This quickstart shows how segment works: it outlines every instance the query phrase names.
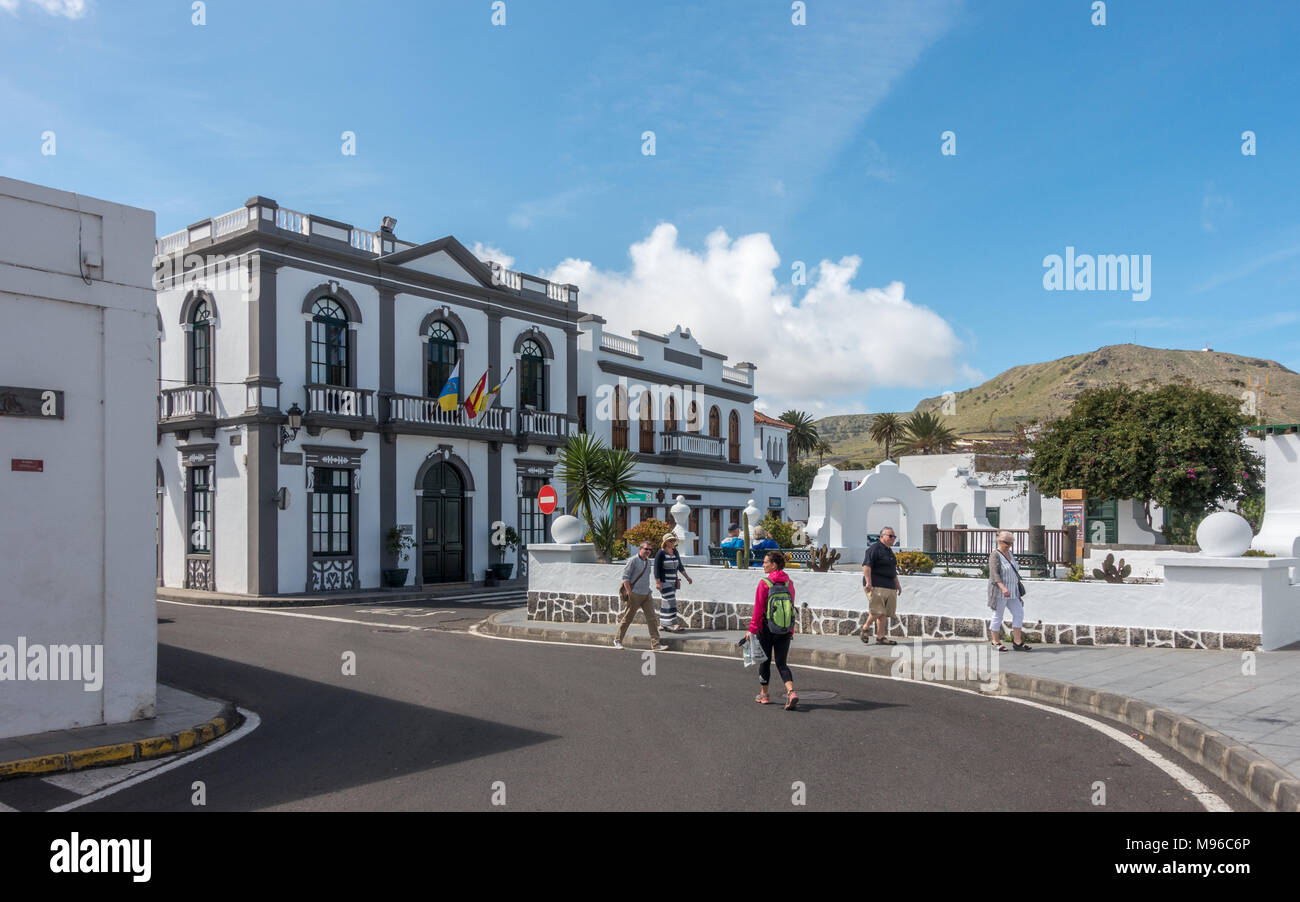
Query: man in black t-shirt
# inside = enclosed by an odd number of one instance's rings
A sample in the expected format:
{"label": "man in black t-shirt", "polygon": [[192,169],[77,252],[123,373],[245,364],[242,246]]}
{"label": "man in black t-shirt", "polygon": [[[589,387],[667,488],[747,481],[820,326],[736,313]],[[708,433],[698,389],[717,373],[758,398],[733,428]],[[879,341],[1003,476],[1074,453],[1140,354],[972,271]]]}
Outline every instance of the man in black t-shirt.
{"label": "man in black t-shirt", "polygon": [[897,597],[902,587],[898,579],[896,562],[892,548],[897,536],[892,527],[887,527],[881,532],[879,541],[868,547],[863,562],[863,587],[869,601],[869,616],[863,627],[861,639],[865,644],[870,642],[870,630],[872,623],[876,623],[876,644],[897,645],[896,641],[888,638],[888,620],[896,614]]}

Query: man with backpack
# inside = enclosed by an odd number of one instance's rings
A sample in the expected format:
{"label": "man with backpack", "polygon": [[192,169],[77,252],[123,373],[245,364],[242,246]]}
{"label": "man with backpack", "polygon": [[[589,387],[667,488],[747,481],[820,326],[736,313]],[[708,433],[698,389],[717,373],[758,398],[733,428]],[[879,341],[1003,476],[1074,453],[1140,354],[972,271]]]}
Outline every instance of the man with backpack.
{"label": "man with backpack", "polygon": [[785,572],[786,557],[779,549],[765,553],[762,564],[765,575],[758,584],[753,616],[749,626],[747,640],[752,642],[757,638],[766,656],[759,669],[760,692],[754,701],[761,704],[770,704],[769,690],[770,668],[774,659],[786,689],[786,710],[795,710],[798,702],[792,679],[792,674],[786,662],[797,615],[794,600],[794,585]]}

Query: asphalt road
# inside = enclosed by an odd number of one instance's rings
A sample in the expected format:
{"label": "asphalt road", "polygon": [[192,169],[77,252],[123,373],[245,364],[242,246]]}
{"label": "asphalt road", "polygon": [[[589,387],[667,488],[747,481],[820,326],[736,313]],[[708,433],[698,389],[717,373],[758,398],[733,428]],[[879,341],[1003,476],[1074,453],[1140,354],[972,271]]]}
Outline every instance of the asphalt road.
{"label": "asphalt road", "polygon": [[[467,627],[500,608],[465,604],[314,608],[275,614],[159,603],[159,681],[205,696],[231,700],[261,716],[260,728],[225,748],[79,809],[86,811],[190,811],[193,781],[206,784],[207,810],[488,810],[495,799],[516,810],[791,810],[801,785],[806,808],[887,811],[1095,810],[1096,782],[1105,783],[1105,811],[1198,811],[1201,803],[1163,771],[1123,745],[1058,713],[929,685],[795,668],[796,688],[827,697],[806,700],[795,713],[753,703],[757,678],[737,661],[667,652],[655,655],[649,676],[640,651],[506,641],[472,635]],[[1238,811],[1252,806],[1208,774],[1179,762]],[[30,811],[44,791],[36,781],[24,788],[10,784]],[[345,652],[355,655],[355,675],[344,675]]]}

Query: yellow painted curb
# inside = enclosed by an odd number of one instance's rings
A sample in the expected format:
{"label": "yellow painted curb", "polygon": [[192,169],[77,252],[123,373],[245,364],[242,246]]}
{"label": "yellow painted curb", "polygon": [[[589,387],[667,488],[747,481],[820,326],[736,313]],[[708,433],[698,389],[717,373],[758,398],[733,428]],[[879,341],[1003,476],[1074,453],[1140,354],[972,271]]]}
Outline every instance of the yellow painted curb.
{"label": "yellow painted curb", "polygon": [[0,763],[0,780],[12,777],[63,772],[146,760],[177,752],[188,750],[211,741],[229,732],[242,721],[242,717],[229,707],[222,714],[194,727],[176,733],[134,741],[82,749],[60,754],[37,756]]}

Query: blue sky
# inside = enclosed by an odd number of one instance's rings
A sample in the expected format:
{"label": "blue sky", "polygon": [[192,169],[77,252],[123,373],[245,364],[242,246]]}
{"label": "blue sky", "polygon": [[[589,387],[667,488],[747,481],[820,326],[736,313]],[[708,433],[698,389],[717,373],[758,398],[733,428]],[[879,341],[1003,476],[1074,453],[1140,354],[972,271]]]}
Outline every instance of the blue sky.
{"label": "blue sky", "polygon": [[[1294,112],[1300,91],[1300,5],[1277,2],[1107,2],[1105,26],[1092,25],[1091,0],[807,2],[806,26],[793,25],[790,2],[629,3],[505,0],[506,25],[493,26],[490,0],[422,3],[208,1],[205,26],[193,26],[190,3],[89,0],[0,0],[0,173],[156,210],[160,235],[238,206],[252,194],[368,228],[393,214],[401,237],[422,242],[450,233],[517,268],[579,283],[583,307],[606,317],[615,331],[689,326],[705,346],[758,364],[763,404],[826,413],[910,409],[920,397],[964,388],[1009,367],[1130,341],[1157,347],[1212,347],[1300,366],[1300,123]],[[1046,292],[1043,259],[1070,246],[1080,253],[1151,255],[1151,299],[1136,303],[1129,292]],[[356,156],[341,154],[341,132],[356,133]],[[956,133],[956,155],[941,154],[942,132]],[[41,155],[44,131],[56,132],[56,154]],[[1257,154],[1241,154],[1245,130],[1256,133]],[[655,155],[642,153],[644,131],[655,132]],[[795,262],[804,263],[806,284],[791,284]]]}

